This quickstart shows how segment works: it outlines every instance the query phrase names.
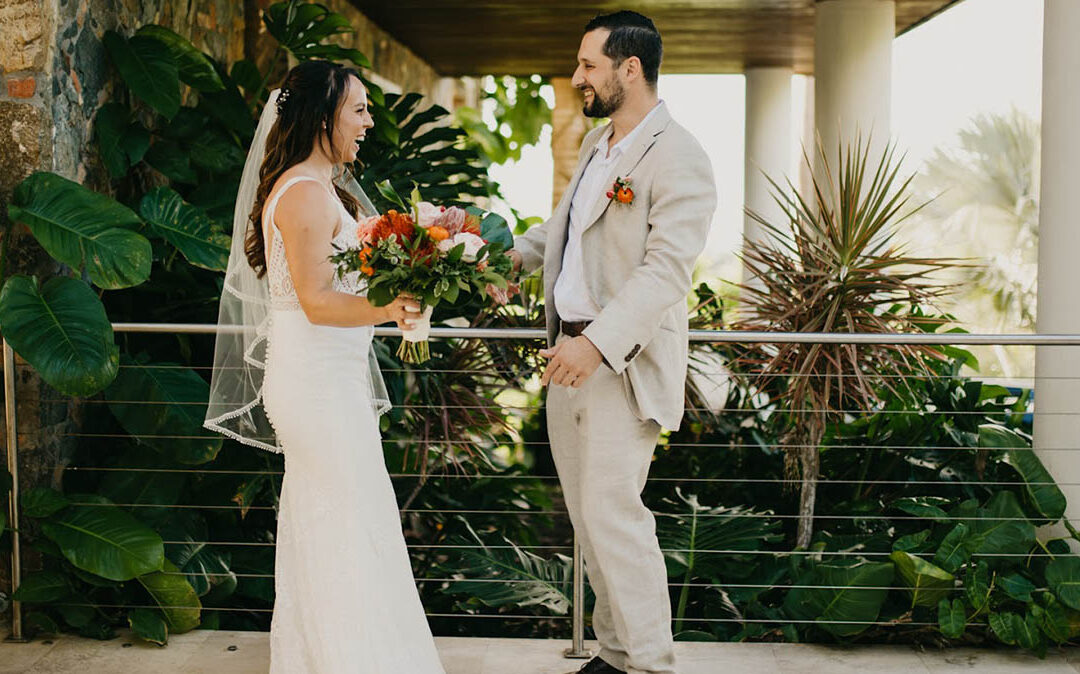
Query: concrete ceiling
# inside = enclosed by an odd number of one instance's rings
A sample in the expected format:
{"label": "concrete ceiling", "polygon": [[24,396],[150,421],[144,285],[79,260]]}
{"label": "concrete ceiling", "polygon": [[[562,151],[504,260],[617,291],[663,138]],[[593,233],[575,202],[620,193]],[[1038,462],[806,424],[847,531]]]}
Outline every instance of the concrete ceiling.
{"label": "concrete ceiling", "polygon": [[[356,7],[445,76],[471,76],[493,74],[567,76],[574,70],[576,53],[584,25],[596,14],[629,8],[651,16],[663,35],[665,50],[662,73],[739,73],[749,66],[793,66],[798,73],[813,73],[814,0],[647,0],[634,2],[545,0],[350,0]],[[895,0],[897,35],[925,21],[961,0]]]}

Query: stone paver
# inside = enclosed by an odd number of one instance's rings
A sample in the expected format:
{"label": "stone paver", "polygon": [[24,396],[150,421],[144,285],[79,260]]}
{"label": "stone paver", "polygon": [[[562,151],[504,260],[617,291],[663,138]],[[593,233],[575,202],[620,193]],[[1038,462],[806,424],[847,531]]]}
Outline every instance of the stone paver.
{"label": "stone paver", "polygon": [[[924,651],[904,646],[869,646],[847,647],[807,644],[743,644],[687,642],[677,644],[681,674],[953,674],[961,672],[984,674],[1011,674],[1019,672],[1038,674],[1080,674],[1080,649],[1054,650],[1044,660],[1012,650],[957,649]],[[168,674],[265,674],[269,665],[269,646],[267,633],[198,631],[173,637],[164,649],[140,641],[126,632],[116,639],[102,642],[66,635],[19,644],[0,641],[0,674]],[[562,674],[576,670],[583,661],[565,659],[561,653],[568,644],[562,641],[441,637],[436,641],[448,674]]]}

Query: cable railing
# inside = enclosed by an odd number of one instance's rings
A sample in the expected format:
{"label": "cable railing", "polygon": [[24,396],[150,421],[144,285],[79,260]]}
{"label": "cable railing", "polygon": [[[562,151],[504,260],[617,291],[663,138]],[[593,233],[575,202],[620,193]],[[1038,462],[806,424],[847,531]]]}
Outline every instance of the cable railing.
{"label": "cable railing", "polygon": [[[567,614],[513,611],[469,612],[428,611],[428,618],[570,622],[570,642],[566,657],[590,657],[585,642],[587,592],[583,557],[578,541],[494,544],[420,540],[410,537],[407,549],[427,553],[498,550],[571,554]],[[808,344],[947,346],[995,345],[1080,346],[1080,335],[876,334],[738,332],[692,330],[691,342],[734,345],[795,343]],[[767,409],[729,404],[714,406],[687,405],[687,413],[750,419],[766,414],[817,414],[848,417],[915,418],[934,423],[940,418],[1027,422],[1076,416],[1071,410],[1035,410],[1029,400],[1021,409],[1007,406],[1001,409],[898,409],[882,406],[860,409],[851,406],[828,410],[787,407],[776,401]],[[832,452],[946,453],[973,449],[955,444],[867,442],[834,437],[817,445],[778,437],[768,441],[684,441],[663,437],[657,449],[701,452],[762,451],[774,454],[811,449]],[[709,547],[661,545],[664,555],[741,559],[850,560],[865,564],[892,558],[897,550],[856,544],[844,549],[796,548],[767,544],[758,549],[732,544]],[[18,453],[20,443],[38,431],[16,428],[16,367],[13,351],[3,342],[7,464],[14,483],[8,499],[13,593],[23,578]],[[812,512],[814,523],[858,521],[868,525],[926,521],[931,525],[980,527],[1020,525],[1034,520],[1026,515],[985,511],[980,508],[963,512]],[[668,578],[672,591],[853,592],[912,592],[912,585],[890,581],[871,584],[814,582],[792,578],[785,582],[700,582],[688,572],[683,580]],[[1080,486],[1080,482],[1027,479],[865,479],[821,477],[815,481],[818,491],[849,487],[937,487],[958,491],[992,487],[1020,490]],[[180,476],[185,479],[227,476],[280,479],[285,470],[273,469],[87,465],[60,463],[45,467],[54,475]],[[730,617],[680,615],[675,619],[684,625],[828,625],[854,627],[933,627],[939,623],[909,618],[902,620],[778,617],[741,615],[735,610]],[[517,503],[477,507],[401,507],[402,518],[536,517],[553,518],[569,529],[566,508]],[[400,493],[416,482],[415,491],[434,483],[449,491],[451,484],[469,484],[478,479],[540,483],[557,492],[558,476],[550,473],[516,474],[390,470]],[[185,503],[111,502],[71,499],[65,505],[78,508],[119,508],[131,511],[156,510],[262,513],[276,513],[277,503]],[[647,485],[725,487],[757,485],[764,489],[797,487],[801,478],[718,475],[673,476],[660,473],[648,477]],[[806,513],[732,510],[684,512],[654,507],[650,512],[659,520],[765,520],[781,528],[806,518]],[[953,373],[939,375],[875,373],[877,379],[945,379],[1002,386],[1019,400],[1017,391],[1033,388],[1037,380],[1080,381],[1080,377],[1065,375],[1008,377]],[[536,328],[433,328],[432,339],[539,341],[545,339],[545,331]],[[83,429],[50,434],[51,441],[102,441],[124,439],[157,442],[205,440],[214,434],[130,433]],[[413,401],[396,407],[413,414],[450,409],[524,413],[536,411],[536,403],[519,404],[492,399],[484,404],[458,405]],[[964,560],[1026,560],[1041,563],[1073,555],[1040,545],[1028,550],[971,550]],[[436,568],[414,578],[418,586],[468,584],[523,585],[537,582],[529,579],[468,577]],[[116,323],[112,327],[119,333],[209,335],[229,328],[195,324]],[[205,540],[162,538],[165,546],[205,546],[232,549],[274,549],[272,540],[220,540],[208,535]],[[99,405],[203,407],[206,402],[88,398],[77,402],[97,410]],[[122,610],[163,608],[151,604],[62,601],[51,606]],[[479,375],[506,379],[522,377],[522,371],[495,369],[490,372],[432,367],[427,373]],[[272,608],[257,606],[200,606],[169,606],[169,608],[270,615]],[[273,572],[229,571],[202,571],[201,578],[273,580]],[[424,438],[423,449],[454,448],[476,442],[473,438]],[[23,602],[12,600],[11,639],[24,640]],[[542,453],[549,442],[528,438],[519,433],[501,443]],[[208,374],[212,365],[154,365],[123,363],[120,368],[180,368]],[[967,586],[958,580],[933,588],[942,597],[964,596]],[[986,450],[1024,454],[1037,450],[1028,443],[998,444]],[[859,377],[855,373],[826,374],[785,372],[784,378]],[[408,448],[420,440],[390,436],[383,439],[384,445]],[[65,404],[72,399],[61,396],[36,397],[41,404]],[[1074,451],[1080,446],[1039,447],[1036,453]],[[376,328],[376,337],[399,337],[397,328]],[[978,614],[964,617],[964,626],[985,626]],[[402,374],[426,369],[418,368],[385,368],[385,373]],[[699,368],[696,373],[724,377],[728,371]],[[163,570],[157,574],[190,577],[191,572]],[[1080,519],[1063,516],[1056,520],[1068,527]],[[1032,592],[1049,592],[1052,588],[1032,585]],[[934,553],[916,548],[916,556],[929,557]]]}

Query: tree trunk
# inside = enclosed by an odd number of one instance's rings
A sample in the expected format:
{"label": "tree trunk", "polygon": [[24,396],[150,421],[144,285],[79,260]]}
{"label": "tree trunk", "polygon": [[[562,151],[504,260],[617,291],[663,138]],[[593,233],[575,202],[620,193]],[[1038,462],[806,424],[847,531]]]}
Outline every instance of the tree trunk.
{"label": "tree trunk", "polygon": [[817,443],[808,443],[809,446],[800,449],[800,465],[801,479],[798,528],[796,545],[801,548],[808,548],[813,534],[813,524],[820,459],[820,455]]}

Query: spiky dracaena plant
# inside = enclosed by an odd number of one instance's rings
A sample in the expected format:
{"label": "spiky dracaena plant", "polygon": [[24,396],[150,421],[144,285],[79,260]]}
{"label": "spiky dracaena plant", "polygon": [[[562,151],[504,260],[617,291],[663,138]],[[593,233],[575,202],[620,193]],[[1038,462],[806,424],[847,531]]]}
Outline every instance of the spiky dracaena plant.
{"label": "spiky dracaena plant", "polygon": [[[822,169],[813,172],[812,195],[801,197],[789,180],[787,191],[771,178],[775,201],[783,208],[784,222],[772,222],[748,209],[747,214],[766,229],[765,240],[746,242],[742,259],[751,277],[741,288],[741,310],[734,329],[761,331],[873,333],[933,331],[942,321],[928,318],[922,309],[950,289],[932,276],[956,262],[912,256],[897,240],[897,226],[924,205],[908,206],[910,178],[898,179],[902,161],[890,144],[872,168],[870,144],[858,137],[852,145],[840,147],[834,166],[818,141]],[[749,346],[733,364],[752,388],[772,396],[783,413],[786,476],[801,483],[797,545],[808,546],[812,536],[820,447],[829,425],[847,414],[873,410],[882,403],[882,393],[902,394],[905,377],[925,375],[924,359],[944,357],[938,348],[896,344],[826,344],[780,343]]]}

